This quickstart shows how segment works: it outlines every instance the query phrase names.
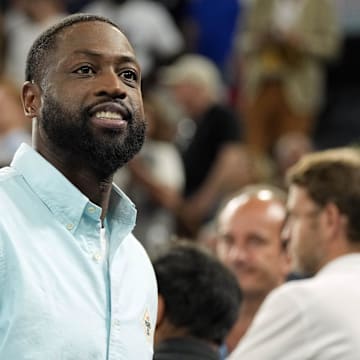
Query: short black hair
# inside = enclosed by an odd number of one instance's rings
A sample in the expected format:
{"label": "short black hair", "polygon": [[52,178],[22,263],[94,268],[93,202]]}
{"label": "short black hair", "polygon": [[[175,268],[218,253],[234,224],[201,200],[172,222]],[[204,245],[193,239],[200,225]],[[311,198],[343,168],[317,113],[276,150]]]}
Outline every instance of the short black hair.
{"label": "short black hair", "polygon": [[33,81],[40,84],[46,68],[46,62],[48,61],[50,52],[56,49],[58,35],[66,29],[77,23],[97,21],[106,23],[116,28],[122,32],[118,25],[107,18],[95,15],[78,13],[65,17],[59,22],[55,24],[43,32],[34,42],[29,51],[26,62],[25,77],[25,81]]}
{"label": "short black hair", "polygon": [[221,345],[237,319],[240,305],[242,300],[242,294],[235,276],[217,259],[212,255],[204,250],[192,244],[181,243],[173,246],[164,254],[157,258],[153,263],[154,268],[158,283],[158,292],[164,298],[165,306],[165,316],[174,326],[186,329],[189,336]]}

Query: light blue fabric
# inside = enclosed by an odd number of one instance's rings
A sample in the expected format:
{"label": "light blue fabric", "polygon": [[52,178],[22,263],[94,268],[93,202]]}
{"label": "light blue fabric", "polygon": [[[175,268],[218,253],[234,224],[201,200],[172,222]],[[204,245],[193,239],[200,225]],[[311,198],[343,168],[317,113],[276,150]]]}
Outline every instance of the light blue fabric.
{"label": "light blue fabric", "polygon": [[135,223],[136,209],[129,199],[115,186],[112,191],[109,210],[105,223],[106,234],[110,244],[107,257],[102,249],[100,239],[100,223],[101,208],[93,203],[75,187],[55,168],[30,147],[23,143],[15,155],[11,166],[0,170],[0,359],[9,360],[144,360],[152,358],[152,346],[157,307],[157,293],[156,282],[152,266],[143,248],[131,233]]}
{"label": "light blue fabric", "polygon": [[225,360],[228,355],[228,351],[226,343],[223,343],[219,348],[219,356],[220,360]]}

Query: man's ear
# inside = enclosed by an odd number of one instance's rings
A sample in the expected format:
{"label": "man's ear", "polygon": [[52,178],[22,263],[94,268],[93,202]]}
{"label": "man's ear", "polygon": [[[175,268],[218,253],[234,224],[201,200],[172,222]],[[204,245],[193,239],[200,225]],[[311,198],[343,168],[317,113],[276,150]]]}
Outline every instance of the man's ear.
{"label": "man's ear", "polygon": [[347,222],[346,218],[341,214],[339,209],[335,204],[331,203],[330,203],[326,205],[324,209],[326,225],[326,231],[330,239],[336,239],[340,236],[346,236],[346,232]]}
{"label": "man's ear", "polygon": [[22,101],[25,115],[31,119],[38,116],[40,110],[41,104],[41,89],[36,83],[28,81],[24,83],[22,90]]}
{"label": "man's ear", "polygon": [[342,216],[338,208],[335,204],[331,203],[330,203],[325,206],[324,210],[326,217],[326,223],[328,231],[332,236],[337,235],[339,231],[343,230],[342,227]]}

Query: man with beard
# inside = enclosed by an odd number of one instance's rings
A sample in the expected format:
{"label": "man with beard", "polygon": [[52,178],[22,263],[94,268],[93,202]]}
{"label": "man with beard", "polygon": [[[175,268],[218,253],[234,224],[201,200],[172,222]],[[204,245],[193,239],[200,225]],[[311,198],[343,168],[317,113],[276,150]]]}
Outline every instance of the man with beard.
{"label": "man with beard", "polygon": [[289,282],[275,289],[265,300],[247,333],[229,359],[266,360],[300,359],[335,360],[354,360],[359,358],[360,348],[360,289],[358,285],[360,274],[360,156],[359,149],[335,149],[306,155],[290,169],[287,175],[290,184],[287,205],[288,215],[284,230],[289,236],[289,248],[298,269],[309,275],[316,275],[312,278]]}
{"label": "man with beard", "polygon": [[116,25],[102,17],[81,14],[67,17],[43,33],[34,43],[28,55],[26,69],[26,81],[23,87],[22,98],[26,116],[33,121],[33,148],[23,145],[18,149],[10,166],[0,171],[0,359],[125,359],[152,359],[154,331],[157,308],[157,292],[155,276],[150,262],[144,250],[131,233],[135,223],[136,211],[134,205],[112,182],[113,173],[136,154],[143,144],[145,127],[140,81],[140,70],[131,45]]}

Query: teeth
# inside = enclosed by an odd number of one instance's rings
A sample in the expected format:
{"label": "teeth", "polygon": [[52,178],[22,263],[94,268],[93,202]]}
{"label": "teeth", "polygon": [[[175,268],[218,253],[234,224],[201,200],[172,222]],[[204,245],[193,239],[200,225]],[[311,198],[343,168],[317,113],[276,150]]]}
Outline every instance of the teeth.
{"label": "teeth", "polygon": [[101,111],[99,112],[98,112],[94,115],[98,118],[103,118],[116,119],[120,119],[120,115],[117,113],[112,112],[108,111]]}

